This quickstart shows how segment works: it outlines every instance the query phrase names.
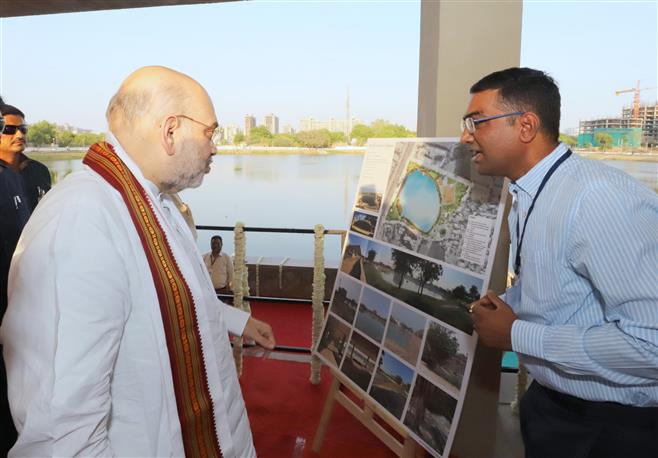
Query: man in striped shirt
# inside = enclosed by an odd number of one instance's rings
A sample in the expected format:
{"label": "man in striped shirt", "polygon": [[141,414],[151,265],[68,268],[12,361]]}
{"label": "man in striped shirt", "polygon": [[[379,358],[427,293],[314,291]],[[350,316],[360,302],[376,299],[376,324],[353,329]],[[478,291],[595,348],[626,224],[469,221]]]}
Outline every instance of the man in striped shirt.
{"label": "man in striped shirt", "polygon": [[463,123],[461,142],[471,146],[479,173],[509,177],[513,205],[510,213],[511,257],[516,275],[515,284],[500,298],[492,292],[470,306],[477,333],[485,345],[516,352],[535,380],[521,402],[521,426],[527,457],[658,457],[658,195],[623,172],[573,154],[559,139],[560,95],[554,80],[541,71],[525,68],[511,68],[488,75],[471,87],[471,97]]}

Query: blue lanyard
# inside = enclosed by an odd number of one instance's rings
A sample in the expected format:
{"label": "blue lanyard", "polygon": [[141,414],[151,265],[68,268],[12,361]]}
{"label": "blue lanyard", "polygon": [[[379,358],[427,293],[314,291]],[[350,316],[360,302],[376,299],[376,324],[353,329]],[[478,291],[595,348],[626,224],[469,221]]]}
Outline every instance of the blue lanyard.
{"label": "blue lanyard", "polygon": [[525,218],[523,230],[519,238],[519,223],[520,215],[517,214],[516,228],[517,240],[517,247],[514,268],[515,275],[518,276],[520,272],[521,264],[521,249],[525,233],[527,226],[528,220],[534,208],[536,202],[542,190],[550,178],[560,165],[572,154],[572,150],[568,150],[553,164],[542,180]]}

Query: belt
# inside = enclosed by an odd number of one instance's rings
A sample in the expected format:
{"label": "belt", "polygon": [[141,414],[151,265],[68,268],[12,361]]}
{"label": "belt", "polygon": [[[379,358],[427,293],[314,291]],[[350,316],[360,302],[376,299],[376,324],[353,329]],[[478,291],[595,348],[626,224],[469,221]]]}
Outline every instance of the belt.
{"label": "belt", "polygon": [[658,427],[658,407],[643,407],[627,405],[606,401],[594,401],[582,399],[577,397],[556,391],[541,385],[535,381],[538,388],[546,394],[553,402],[578,415],[592,417],[609,420],[621,421],[643,427]]}

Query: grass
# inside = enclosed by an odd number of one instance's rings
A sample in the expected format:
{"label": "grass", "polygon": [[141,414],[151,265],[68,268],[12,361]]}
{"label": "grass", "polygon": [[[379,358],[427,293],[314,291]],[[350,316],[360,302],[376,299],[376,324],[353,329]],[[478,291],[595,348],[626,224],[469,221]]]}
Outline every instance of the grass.
{"label": "grass", "polygon": [[245,149],[237,148],[235,149],[223,149],[217,151],[217,155],[325,155],[329,154],[334,155],[361,155],[365,154],[365,150],[348,150],[318,149],[308,148],[289,150],[283,150],[275,149],[277,150],[261,149]]}
{"label": "grass", "polygon": [[635,162],[641,162],[658,163],[658,154],[654,154],[652,155],[648,154],[636,155],[627,154],[611,153],[595,152],[591,153],[587,153],[577,152],[581,156],[589,159],[602,160],[619,160]]}
{"label": "grass", "polygon": [[86,150],[72,150],[65,152],[47,152],[31,151],[26,153],[27,156],[33,159],[41,161],[68,160],[82,159],[86,153]]}
{"label": "grass", "polygon": [[390,283],[383,278],[378,270],[369,263],[365,263],[365,271],[367,283],[372,286],[383,291],[392,296],[426,313],[431,316],[449,324],[469,334],[472,334],[473,328],[472,321],[466,309],[460,305],[457,300],[440,300],[427,295],[419,295],[415,292],[400,288]]}

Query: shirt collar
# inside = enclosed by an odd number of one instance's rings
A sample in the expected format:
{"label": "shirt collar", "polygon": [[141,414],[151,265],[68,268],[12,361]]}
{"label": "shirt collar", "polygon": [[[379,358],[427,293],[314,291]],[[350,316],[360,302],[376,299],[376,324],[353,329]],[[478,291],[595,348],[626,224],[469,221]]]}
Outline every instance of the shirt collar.
{"label": "shirt collar", "polygon": [[555,162],[568,150],[568,146],[561,141],[556,148],[539,162],[528,172],[510,185],[510,191],[515,192],[522,191],[527,194],[532,198],[534,198],[543,178]]}
{"label": "shirt collar", "polygon": [[[31,159],[26,156],[25,154],[21,153],[19,153],[19,167],[18,165],[19,172],[23,170],[28,166]],[[10,164],[1,159],[0,160],[0,166],[2,166],[6,168],[11,168]]]}
{"label": "shirt collar", "polygon": [[137,180],[144,187],[155,197],[161,200],[162,198],[159,188],[151,181],[145,178],[138,166],[123,148],[111,131],[108,131],[106,137],[106,141],[114,147],[115,152],[133,174]]}

